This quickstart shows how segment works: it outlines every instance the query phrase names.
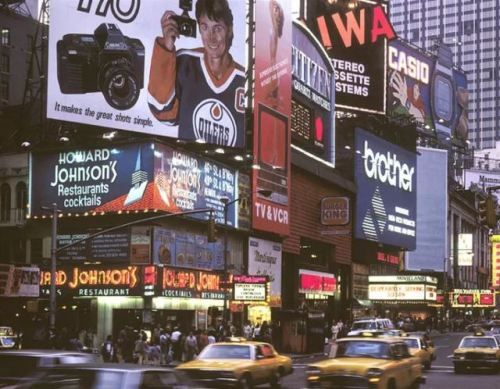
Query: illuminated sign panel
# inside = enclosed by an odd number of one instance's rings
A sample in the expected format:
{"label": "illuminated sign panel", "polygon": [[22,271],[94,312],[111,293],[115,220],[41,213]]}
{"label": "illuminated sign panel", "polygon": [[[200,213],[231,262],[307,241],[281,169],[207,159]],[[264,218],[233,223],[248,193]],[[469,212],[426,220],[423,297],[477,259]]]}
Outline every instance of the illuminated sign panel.
{"label": "illuminated sign panel", "polygon": [[335,77],[336,107],[368,112],[385,113],[386,105],[386,60],[387,42],[397,37],[386,13],[386,5],[382,5],[370,0],[361,0],[356,2],[357,6],[354,10],[348,7],[348,2],[340,2],[312,1],[307,2],[307,24],[325,48],[332,61],[335,71]]}
{"label": "illuminated sign panel", "polygon": [[330,226],[335,225],[347,225],[350,221],[350,202],[348,197],[326,197],[321,200],[321,224]]}
{"label": "illuminated sign panel", "polygon": [[463,307],[482,307],[486,308],[495,306],[495,295],[492,291],[488,290],[468,289],[454,289],[452,295],[452,307],[462,308]]}
{"label": "illuminated sign panel", "polygon": [[186,21],[194,36],[185,31],[169,49],[163,45],[162,18],[167,10],[181,16],[182,11],[178,0],[78,1],[52,0],[48,49],[47,117],[54,119],[97,126],[181,139],[188,141],[202,140],[208,143],[240,148],[245,146],[245,67],[247,63],[247,23],[247,3],[239,0],[227,0],[227,7],[218,8],[222,19],[232,23],[225,29],[231,31],[230,44],[224,44],[223,62],[227,64],[219,79],[212,78],[215,72],[208,58],[211,46],[202,39],[203,35],[197,21],[191,20],[193,27],[189,26],[190,18],[195,18],[194,11],[199,1],[188,1],[192,6]]}
{"label": "illuminated sign panel", "polygon": [[220,274],[212,272],[204,271],[183,269],[164,267],[161,272],[161,288],[158,295],[166,297],[198,298],[205,299],[224,299],[224,291],[220,284]]}
{"label": "illuminated sign panel", "polygon": [[492,283],[492,287],[496,289],[500,289],[500,235],[492,235],[490,239],[491,240],[492,250],[491,260],[492,262],[492,272],[491,270],[492,277],[491,281]]}
{"label": "illuminated sign panel", "polygon": [[235,275],[233,278],[233,300],[248,302],[253,302],[260,301],[262,302],[267,300],[268,277],[263,276],[259,276]]}
{"label": "illuminated sign panel", "polygon": [[436,301],[437,297],[437,278],[423,275],[395,275],[393,276],[369,276],[369,299],[372,300],[421,301]]}
{"label": "illuminated sign panel", "polygon": [[299,269],[299,293],[312,294],[327,296],[333,296],[336,290],[336,279],[334,274],[327,273],[303,269]]}
{"label": "illuminated sign panel", "polygon": [[355,213],[355,238],[369,240],[414,250],[416,243],[416,202],[417,198],[416,177],[416,158],[415,154],[380,138],[360,128],[356,128],[355,137],[355,182],[358,188],[364,188],[357,192],[357,197]]}

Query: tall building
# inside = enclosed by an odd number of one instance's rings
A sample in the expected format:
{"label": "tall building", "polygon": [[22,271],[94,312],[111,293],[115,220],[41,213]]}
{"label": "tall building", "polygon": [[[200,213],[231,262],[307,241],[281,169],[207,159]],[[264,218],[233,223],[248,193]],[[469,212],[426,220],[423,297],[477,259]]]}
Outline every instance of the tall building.
{"label": "tall building", "polygon": [[399,36],[426,50],[434,51],[437,43],[442,42],[451,48],[453,52],[455,65],[463,69],[467,74],[469,97],[469,140],[476,149],[494,148],[496,139],[500,137],[500,112],[497,108],[500,101],[500,75],[498,70],[500,63],[498,41],[500,37],[500,27],[497,22],[500,15],[500,3],[496,0],[390,0],[390,7],[391,22]]}

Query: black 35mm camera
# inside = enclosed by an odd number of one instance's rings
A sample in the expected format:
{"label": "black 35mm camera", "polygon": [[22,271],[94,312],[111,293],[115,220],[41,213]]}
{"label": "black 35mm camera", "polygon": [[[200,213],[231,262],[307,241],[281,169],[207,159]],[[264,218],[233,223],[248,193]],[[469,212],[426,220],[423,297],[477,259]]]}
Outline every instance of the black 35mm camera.
{"label": "black 35mm camera", "polygon": [[197,24],[196,20],[191,19],[188,12],[192,10],[192,0],[179,0],[179,6],[184,12],[180,15],[173,16],[173,19],[178,23],[179,34],[187,37],[196,38],[196,34]]}
{"label": "black 35mm camera", "polygon": [[140,40],[124,36],[116,25],[103,23],[94,31],[94,35],[88,34],[67,34],[57,43],[58,81],[62,94],[80,94],[101,91],[109,105],[120,110],[125,110],[135,106],[144,83],[144,47]]}

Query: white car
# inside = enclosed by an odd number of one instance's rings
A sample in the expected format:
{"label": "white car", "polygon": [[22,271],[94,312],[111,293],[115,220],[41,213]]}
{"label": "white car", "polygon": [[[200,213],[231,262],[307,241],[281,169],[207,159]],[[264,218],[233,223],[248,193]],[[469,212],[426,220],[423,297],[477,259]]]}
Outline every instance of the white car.
{"label": "white car", "polygon": [[348,332],[347,336],[357,336],[364,332],[370,332],[385,331],[389,330],[394,329],[394,326],[390,319],[384,318],[371,318],[369,319],[362,319],[354,321],[350,331]]}

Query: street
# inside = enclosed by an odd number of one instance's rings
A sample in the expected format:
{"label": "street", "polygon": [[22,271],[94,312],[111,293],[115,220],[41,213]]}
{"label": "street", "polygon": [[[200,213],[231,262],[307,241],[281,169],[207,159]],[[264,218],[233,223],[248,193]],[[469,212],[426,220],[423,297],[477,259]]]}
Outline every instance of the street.
{"label": "street", "polygon": [[[489,389],[500,389],[500,376],[497,372],[483,371],[477,371],[459,375],[454,373],[452,361],[448,357],[458,345],[462,337],[469,333],[447,333],[432,336],[436,347],[437,357],[433,364],[431,369],[424,372],[427,379],[427,383],[421,386],[426,389],[449,389],[447,388],[460,389],[480,388]],[[294,373],[283,380],[283,388],[297,389],[305,387],[305,372],[307,363],[323,358],[301,358],[294,361]]]}

